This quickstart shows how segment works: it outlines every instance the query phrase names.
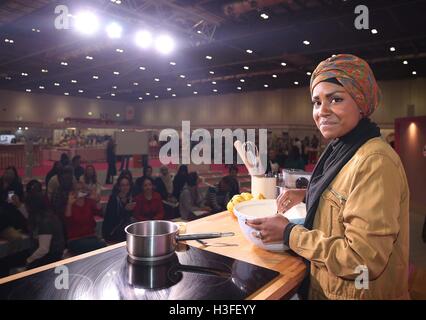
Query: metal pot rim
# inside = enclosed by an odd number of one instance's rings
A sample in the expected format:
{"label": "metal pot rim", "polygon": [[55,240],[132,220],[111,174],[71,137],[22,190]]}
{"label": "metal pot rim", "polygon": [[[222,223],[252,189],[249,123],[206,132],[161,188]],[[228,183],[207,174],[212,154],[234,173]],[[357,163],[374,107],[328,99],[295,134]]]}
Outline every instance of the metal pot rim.
{"label": "metal pot rim", "polygon": [[[162,237],[174,234],[176,234],[179,229],[179,227],[173,222],[162,220],[150,220],[146,221],[140,221],[133,223],[129,225],[124,229],[125,233],[131,236],[144,238],[149,237]],[[128,229],[134,225],[139,224],[146,223],[149,222],[159,222],[172,224],[176,227],[176,231],[173,231],[173,232],[156,235],[140,235],[133,233],[129,232]]]}

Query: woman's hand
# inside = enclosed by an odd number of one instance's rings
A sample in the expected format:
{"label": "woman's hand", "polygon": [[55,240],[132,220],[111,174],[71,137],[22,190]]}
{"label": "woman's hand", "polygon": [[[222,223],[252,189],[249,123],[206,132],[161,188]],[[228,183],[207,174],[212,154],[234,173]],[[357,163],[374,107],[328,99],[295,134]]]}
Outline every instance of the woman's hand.
{"label": "woman's hand", "polygon": [[302,202],[306,194],[306,189],[288,189],[281,193],[277,199],[277,208],[278,212],[282,213],[287,211],[294,206]]}
{"label": "woman's hand", "polygon": [[68,196],[68,203],[67,201],[68,206],[72,206],[77,200],[77,196],[75,192],[70,192]]}
{"label": "woman's hand", "polygon": [[125,209],[128,211],[133,211],[135,209],[136,203],[137,202],[131,202],[127,204],[126,203]]}
{"label": "woman's hand", "polygon": [[258,238],[262,240],[262,242],[266,243],[275,242],[283,242],[283,234],[285,228],[290,221],[282,215],[278,214],[277,215],[270,217],[256,219],[250,220],[246,220],[246,224],[251,227],[258,231]]}

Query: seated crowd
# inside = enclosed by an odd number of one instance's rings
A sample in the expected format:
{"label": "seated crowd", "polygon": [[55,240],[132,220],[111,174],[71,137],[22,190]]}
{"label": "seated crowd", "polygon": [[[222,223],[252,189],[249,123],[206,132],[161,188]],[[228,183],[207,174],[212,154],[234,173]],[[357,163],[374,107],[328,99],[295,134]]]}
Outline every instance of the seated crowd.
{"label": "seated crowd", "polygon": [[[231,166],[229,175],[222,177],[217,186],[208,186],[205,197],[199,187],[201,180],[196,172],[188,172],[188,166],[181,165],[173,178],[166,166],[161,167],[159,176],[154,178],[151,166],[146,166],[143,171],[143,176],[134,180],[130,171],[126,169],[122,170],[112,190],[104,211],[101,202],[101,186],[98,181],[95,167],[89,164],[83,168],[80,163],[81,159],[78,155],[70,161],[64,154],[59,162],[55,162],[45,178],[46,191],[38,180],[31,180],[26,184],[25,189],[16,169],[12,167],[7,168],[0,180],[0,240],[5,240],[12,244],[27,235],[32,243],[31,248],[20,251],[13,255],[0,258],[0,277],[5,276],[14,268],[24,267],[29,269],[62,259],[65,251],[68,255],[80,254],[104,247],[109,244],[126,240],[125,226],[138,221],[166,219],[170,220],[178,218],[188,221],[210,214],[226,210],[227,203],[234,195],[239,193],[239,184],[236,178],[237,166]],[[102,231],[97,233],[97,221],[102,221]]]}

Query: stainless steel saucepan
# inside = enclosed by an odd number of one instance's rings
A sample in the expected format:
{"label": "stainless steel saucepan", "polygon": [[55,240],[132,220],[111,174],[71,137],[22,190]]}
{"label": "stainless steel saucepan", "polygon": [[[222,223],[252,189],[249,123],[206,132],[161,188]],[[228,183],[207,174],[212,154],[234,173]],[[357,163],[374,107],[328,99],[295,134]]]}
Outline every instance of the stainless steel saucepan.
{"label": "stainless steel saucepan", "polygon": [[133,223],[125,228],[127,244],[127,250],[130,257],[135,260],[140,261],[150,261],[161,260],[174,254],[178,241],[217,238],[235,235],[231,232],[223,233],[218,232],[208,233],[190,234],[178,235],[179,228],[177,224],[169,221],[156,220]]}

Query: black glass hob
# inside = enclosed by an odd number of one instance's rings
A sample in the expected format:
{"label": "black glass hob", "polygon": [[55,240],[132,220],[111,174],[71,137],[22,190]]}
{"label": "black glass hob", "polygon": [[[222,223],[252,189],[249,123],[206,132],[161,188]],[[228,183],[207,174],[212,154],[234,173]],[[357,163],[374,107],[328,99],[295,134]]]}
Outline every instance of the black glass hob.
{"label": "black glass hob", "polygon": [[68,264],[64,267],[54,268],[0,285],[0,299],[65,300],[69,299],[110,300],[120,299],[125,300],[177,300],[244,299],[278,276],[278,272],[186,245],[183,249],[168,257],[159,261],[151,262],[133,261],[127,254],[126,247],[121,247],[77,261]]}

